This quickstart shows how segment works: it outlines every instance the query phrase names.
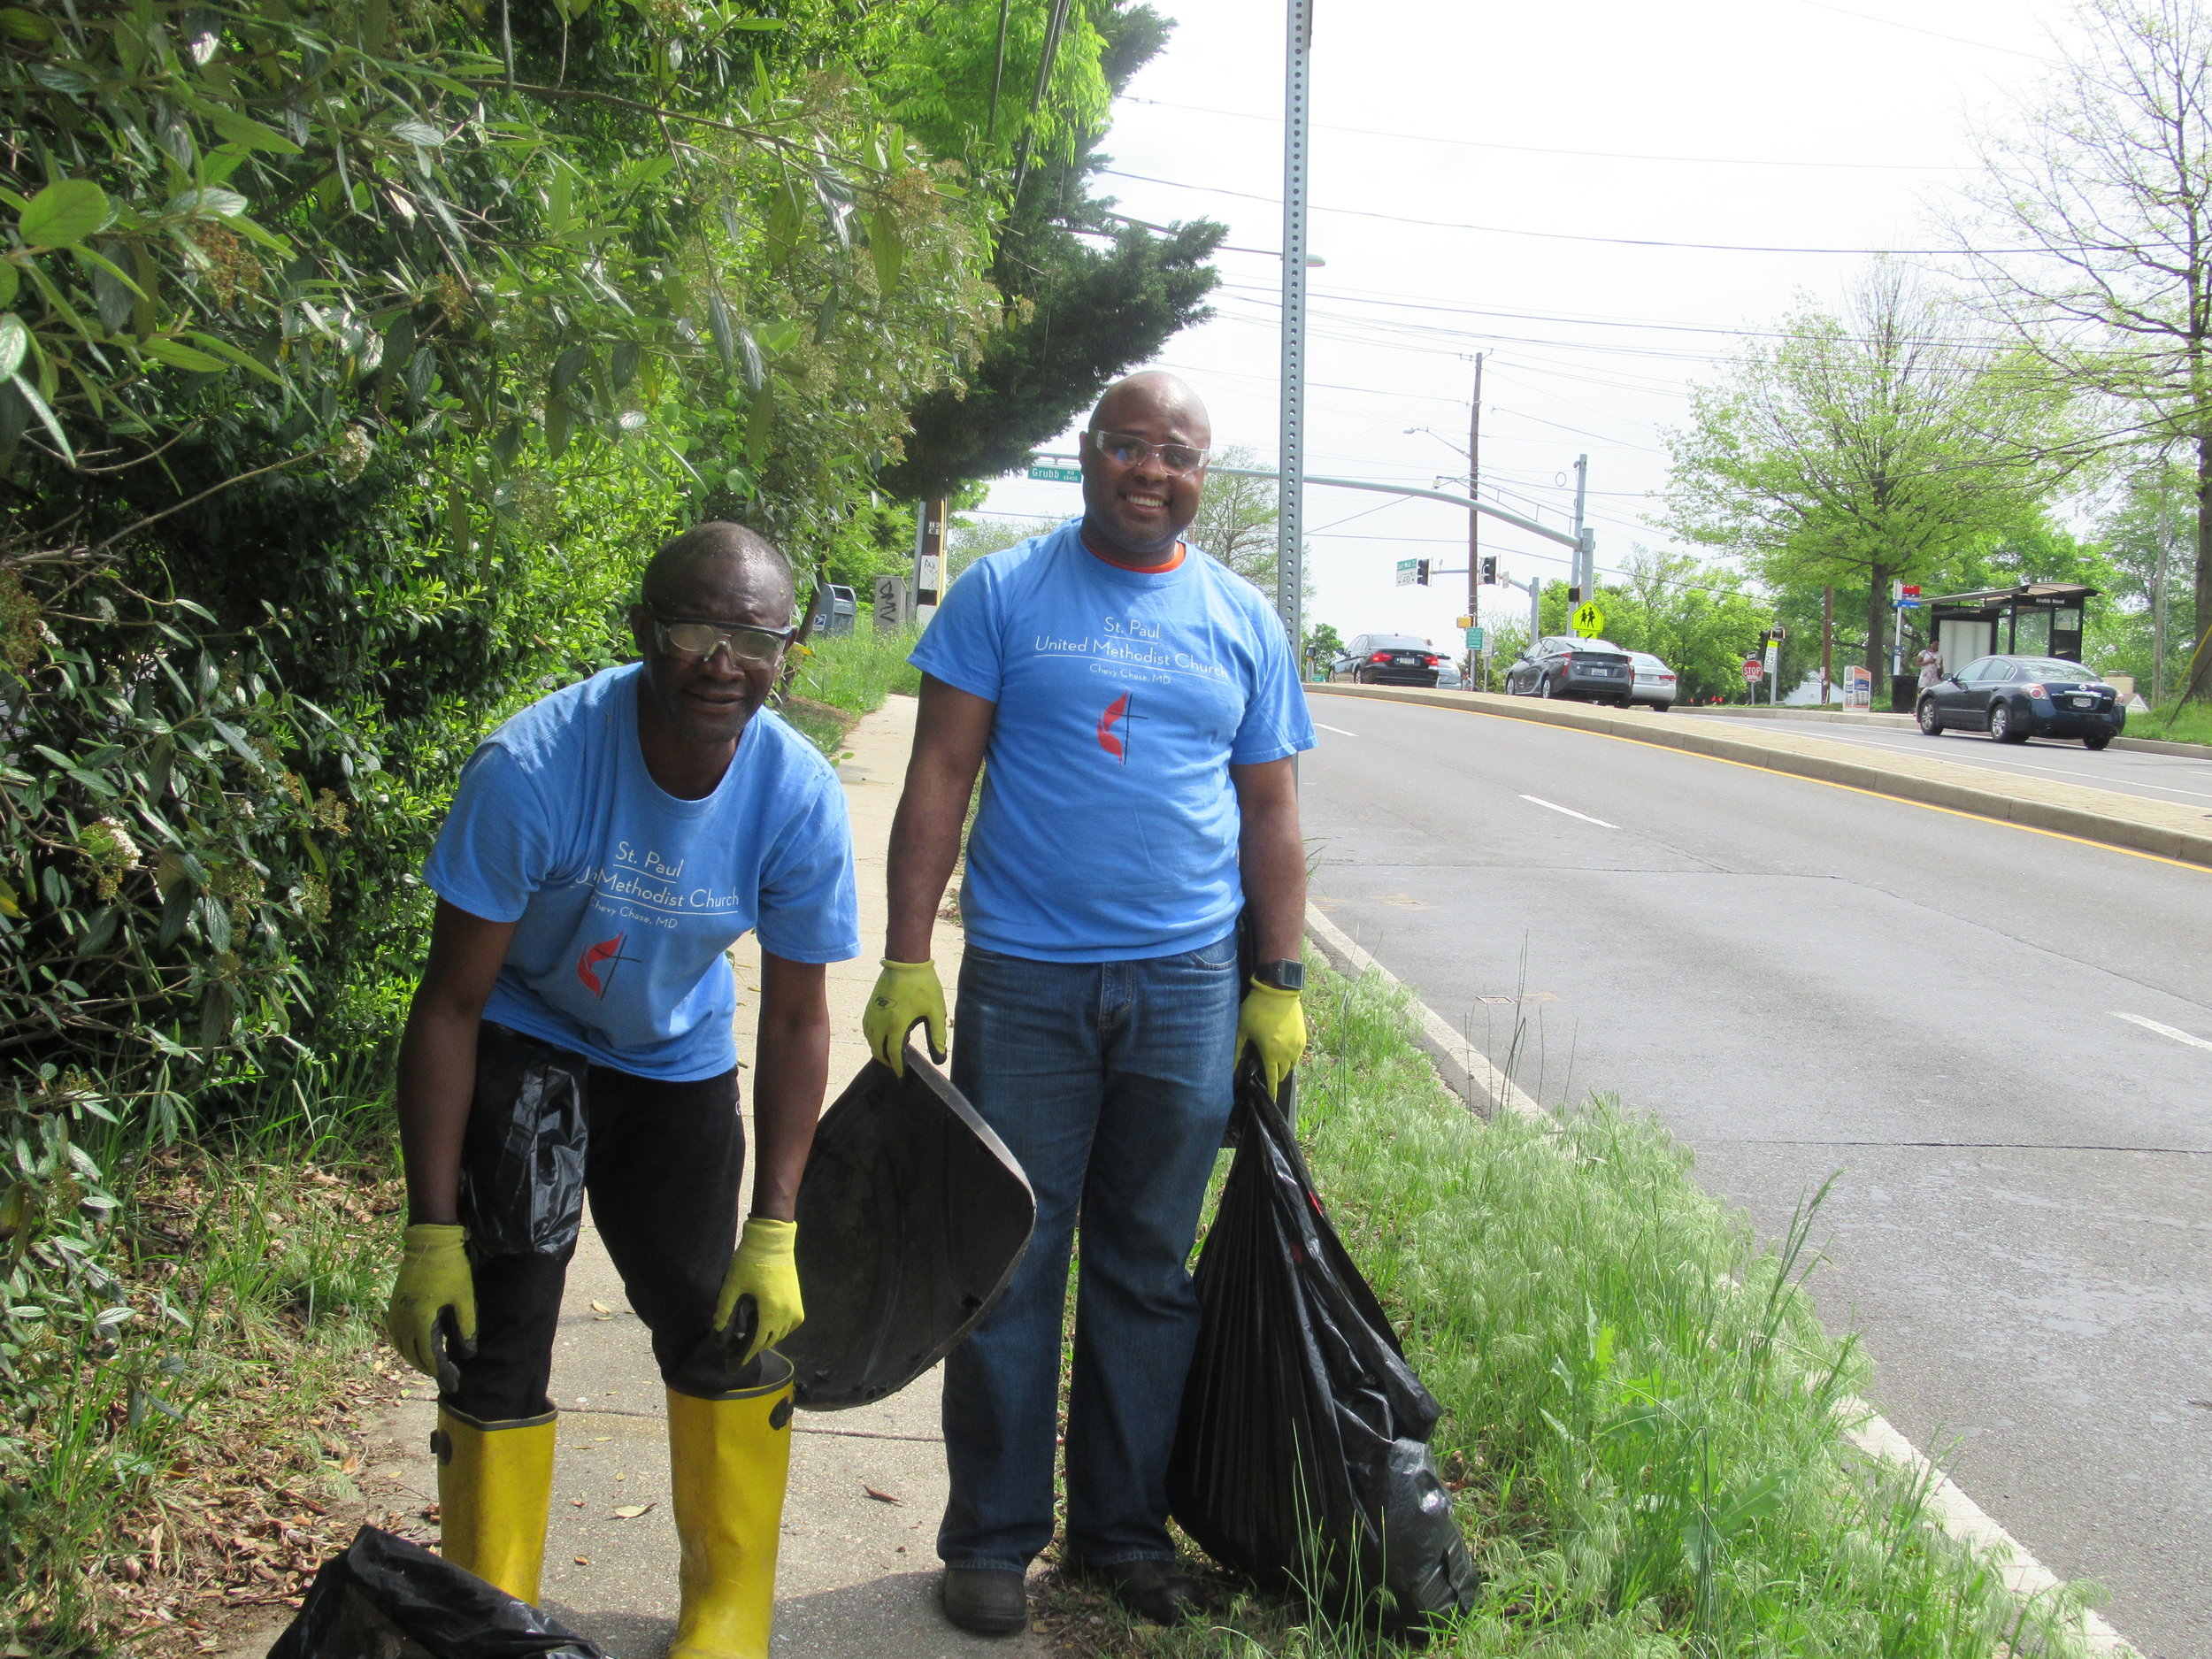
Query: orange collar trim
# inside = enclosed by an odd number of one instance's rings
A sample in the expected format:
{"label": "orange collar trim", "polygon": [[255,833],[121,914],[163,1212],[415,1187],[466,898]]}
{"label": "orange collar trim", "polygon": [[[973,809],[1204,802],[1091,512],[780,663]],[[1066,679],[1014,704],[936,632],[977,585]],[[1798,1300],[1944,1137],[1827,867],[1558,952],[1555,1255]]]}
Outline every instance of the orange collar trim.
{"label": "orange collar trim", "polygon": [[1118,569],[1141,574],[1164,574],[1178,569],[1185,559],[1187,545],[1179,541],[1172,557],[1163,565],[1141,565],[1126,562],[1101,552],[1088,541],[1087,537],[1079,537],[1085,549],[1092,557]]}

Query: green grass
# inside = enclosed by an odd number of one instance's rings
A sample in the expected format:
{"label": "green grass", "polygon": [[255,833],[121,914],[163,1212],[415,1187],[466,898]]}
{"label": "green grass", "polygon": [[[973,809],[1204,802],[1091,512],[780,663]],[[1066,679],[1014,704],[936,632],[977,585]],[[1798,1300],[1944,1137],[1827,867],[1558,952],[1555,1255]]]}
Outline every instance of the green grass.
{"label": "green grass", "polygon": [[12,1409],[0,1437],[0,1603],[12,1656],[192,1651],[246,1614],[278,1613],[361,1518],[354,1482],[365,1417],[391,1394],[390,1362],[377,1353],[380,1314],[398,1232],[396,1161],[382,1110],[366,1102],[353,1110],[242,1134],[218,1127],[196,1145],[152,1150],[96,1138],[18,1179],[4,1240],[8,1270],[0,1302],[0,1382]]}
{"label": "green grass", "polygon": [[[1317,1179],[1348,1245],[1400,1325],[1416,1366],[1448,1411],[1432,1441],[1486,1580],[1481,1606],[1429,1645],[1429,1654],[1579,1659],[1856,1655],[1931,1659],[2077,1652],[2067,1607],[2021,1608],[1992,1567],[1931,1527],[1911,1481],[1852,1452],[1835,1432],[1838,1401],[1865,1387],[1869,1366],[1854,1341],[1824,1335],[1803,1292],[1814,1194],[1793,1236],[1773,1248],[1694,1183],[1688,1156],[1656,1123],[1598,1102],[1552,1130],[1506,1117],[1486,1125],[1445,1092],[1415,1044],[1402,990],[1310,969],[1316,1045],[1302,1073],[1301,1126]],[[1324,1624],[1300,1608],[1240,1593],[1209,1624],[1166,1633],[1137,1628],[1093,1596],[1063,1587],[1048,1612],[1067,1651],[1156,1656],[1335,1655],[1393,1651],[1380,1636]]]}
{"label": "green grass", "polygon": [[2212,704],[2199,703],[2169,704],[2149,714],[2131,716],[2125,735],[2139,738],[2212,745]]}
{"label": "green grass", "polygon": [[856,717],[875,710],[892,692],[915,695],[919,690],[920,672],[905,661],[918,635],[912,630],[878,634],[872,627],[810,642],[808,655],[794,677],[791,690],[795,695],[842,710]]}

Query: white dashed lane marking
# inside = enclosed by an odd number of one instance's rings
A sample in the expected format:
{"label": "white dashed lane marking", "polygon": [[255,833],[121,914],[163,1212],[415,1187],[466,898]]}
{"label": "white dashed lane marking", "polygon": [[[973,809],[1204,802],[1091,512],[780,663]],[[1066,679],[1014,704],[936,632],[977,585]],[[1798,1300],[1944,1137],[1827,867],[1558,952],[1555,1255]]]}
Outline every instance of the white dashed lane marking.
{"label": "white dashed lane marking", "polygon": [[2133,1013],[2114,1010],[2115,1017],[2184,1044],[2212,1052],[2212,1041],[2171,1026]]}
{"label": "white dashed lane marking", "polygon": [[1618,829],[1618,826],[1531,795],[1522,794],[1519,798],[1551,810],[1608,829]]}
{"label": "white dashed lane marking", "polygon": [[1340,735],[1356,738],[1359,734],[1321,722],[1313,722],[1318,729],[1333,733]]}

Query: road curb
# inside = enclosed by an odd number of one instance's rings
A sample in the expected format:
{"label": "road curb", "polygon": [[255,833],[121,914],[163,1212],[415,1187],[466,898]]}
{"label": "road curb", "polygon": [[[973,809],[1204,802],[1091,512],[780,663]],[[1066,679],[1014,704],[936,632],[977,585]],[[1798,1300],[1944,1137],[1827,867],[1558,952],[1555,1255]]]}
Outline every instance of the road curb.
{"label": "road curb", "polygon": [[[1400,701],[1457,712],[1526,720],[1670,748],[2204,866],[2212,868],[2212,833],[2197,833],[2108,811],[2024,797],[1884,768],[1861,760],[1775,748],[1749,739],[1678,723],[1661,726],[1657,715],[1624,716],[1550,702],[1482,694],[1308,684],[1307,693],[1354,700]],[[2085,786],[2069,786],[2087,795],[2102,793]]]}
{"label": "road curb", "polygon": [[[2062,1582],[1973,1501],[1868,1402],[1848,1395],[1838,1402],[1838,1432],[1863,1455],[1905,1470],[1925,1494],[1926,1513],[1944,1532],[1972,1548],[1988,1553],[2009,1593],[2024,1602],[2051,1597],[2064,1586]],[[1555,1125],[1557,1118],[1516,1085],[1477,1047],[1310,902],[1304,918],[1309,936],[1341,972],[1358,978],[1371,970],[1407,994],[1420,1029],[1417,1039],[1446,1088],[1463,1099],[1473,1116],[1486,1118],[1500,1111]],[[2138,1650],[2093,1609],[2079,1609],[2076,1628],[2090,1652],[2112,1659],[2142,1659]],[[1492,1110],[1484,1111],[1477,1095],[1486,1097]],[[1463,1079],[1463,1086],[1452,1081],[1454,1070]]]}
{"label": "road curb", "polygon": [[[1913,730],[1918,724],[1911,715],[1782,708],[1776,710],[1724,704],[1699,706],[1681,704],[1681,711],[1701,716],[1835,723],[1861,727]],[[2113,739],[2112,749],[2164,754],[2212,761],[2212,745],[2124,736]]]}

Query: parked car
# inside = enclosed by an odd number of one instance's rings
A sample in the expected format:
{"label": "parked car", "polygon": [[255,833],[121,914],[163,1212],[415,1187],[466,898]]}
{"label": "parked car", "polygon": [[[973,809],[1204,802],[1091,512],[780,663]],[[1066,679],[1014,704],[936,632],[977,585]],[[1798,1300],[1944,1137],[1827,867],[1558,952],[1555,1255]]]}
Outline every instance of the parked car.
{"label": "parked car", "polygon": [[1920,694],[1915,709],[1921,731],[1932,737],[1950,729],[1985,731],[1998,742],[2024,742],[2032,736],[2079,738],[2089,749],[2101,749],[2124,731],[2127,710],[2115,687],[2079,664],[2046,657],[2001,655],[1981,657]]}
{"label": "parked car", "polygon": [[1633,691],[1633,667],[1631,654],[1603,640],[1559,636],[1540,639],[1507,671],[1507,694],[1548,698],[1571,698],[1628,705]]}
{"label": "parked car", "polygon": [[1354,636],[1333,666],[1330,680],[1348,679],[1356,684],[1397,684],[1435,687],[1442,657],[1425,640],[1412,636],[1386,634],[1365,634]]}
{"label": "parked car", "polygon": [[1439,665],[1437,685],[1438,688],[1457,689],[1462,687],[1463,677],[1458,661],[1448,656],[1441,659]]}
{"label": "parked car", "polygon": [[1674,671],[1659,657],[1648,652],[1631,652],[1633,673],[1633,687],[1630,702],[1651,706],[1657,712],[1670,710],[1677,695],[1678,678]]}

